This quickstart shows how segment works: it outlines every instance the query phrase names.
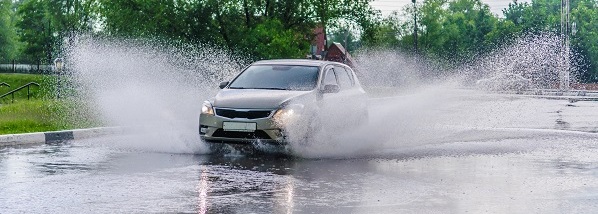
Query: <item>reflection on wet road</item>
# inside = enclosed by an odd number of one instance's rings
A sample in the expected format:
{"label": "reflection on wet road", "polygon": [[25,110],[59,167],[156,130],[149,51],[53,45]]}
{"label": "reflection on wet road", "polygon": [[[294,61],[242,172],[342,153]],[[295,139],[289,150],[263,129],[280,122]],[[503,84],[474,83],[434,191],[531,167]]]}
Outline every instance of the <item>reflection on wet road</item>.
{"label": "reflection on wet road", "polygon": [[[522,212],[595,212],[598,208],[598,143],[595,137],[582,135],[577,137],[551,137],[547,139],[512,139],[478,143],[484,152],[469,151],[463,154],[444,155],[432,154],[427,151],[454,151],[464,147],[471,148],[473,144],[458,143],[429,146],[418,151],[414,148],[405,155],[398,154],[393,157],[353,159],[300,159],[280,156],[204,155],[149,153],[105,147],[94,141],[39,146],[27,148],[4,148],[0,154],[0,191],[0,209],[4,213],[60,213],[167,212],[212,213],[369,213],[488,212],[499,213]],[[518,152],[506,152],[487,148],[511,147],[515,145],[529,149]]]}

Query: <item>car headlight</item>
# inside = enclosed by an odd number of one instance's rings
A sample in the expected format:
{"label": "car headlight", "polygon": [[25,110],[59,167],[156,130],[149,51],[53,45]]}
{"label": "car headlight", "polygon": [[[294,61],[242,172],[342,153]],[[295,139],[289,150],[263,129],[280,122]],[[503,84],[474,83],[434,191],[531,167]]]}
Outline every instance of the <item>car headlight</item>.
{"label": "car headlight", "polygon": [[213,107],[212,105],[209,101],[204,101],[201,108],[201,114],[212,115],[213,117],[214,113]]}
{"label": "car headlight", "polygon": [[273,116],[274,121],[279,124],[282,125],[286,124],[291,123],[299,118],[304,106],[299,104],[292,104],[294,105],[289,105],[281,108],[277,110],[276,111]]}

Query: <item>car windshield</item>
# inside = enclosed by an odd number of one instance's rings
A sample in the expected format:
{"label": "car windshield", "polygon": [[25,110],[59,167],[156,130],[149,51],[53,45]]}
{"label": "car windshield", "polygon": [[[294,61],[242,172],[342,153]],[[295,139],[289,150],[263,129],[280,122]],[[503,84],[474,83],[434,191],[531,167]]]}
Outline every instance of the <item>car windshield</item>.
{"label": "car windshield", "polygon": [[312,90],[316,87],[318,76],[318,67],[310,66],[280,65],[253,65],[248,68],[241,74],[230,84],[229,88],[234,89],[259,89],[282,90],[296,90],[305,91]]}

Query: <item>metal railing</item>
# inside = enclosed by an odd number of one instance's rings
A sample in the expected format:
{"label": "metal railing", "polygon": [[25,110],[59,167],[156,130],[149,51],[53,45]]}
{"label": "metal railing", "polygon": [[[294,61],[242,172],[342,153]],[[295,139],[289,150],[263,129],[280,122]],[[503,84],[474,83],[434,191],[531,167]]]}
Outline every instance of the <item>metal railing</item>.
{"label": "metal railing", "polygon": [[41,86],[37,83],[35,82],[31,82],[8,92],[2,95],[0,95],[0,99],[1,99],[7,96],[11,95],[12,97],[12,101],[14,104],[14,93],[19,91],[25,88],[27,88],[27,95],[28,101],[30,98],[30,94],[31,96],[30,90],[30,86],[32,85],[40,87],[38,86]]}
{"label": "metal railing", "polygon": [[7,83],[5,82],[2,82],[1,84],[0,82],[0,86],[4,86],[9,87],[11,86]]}

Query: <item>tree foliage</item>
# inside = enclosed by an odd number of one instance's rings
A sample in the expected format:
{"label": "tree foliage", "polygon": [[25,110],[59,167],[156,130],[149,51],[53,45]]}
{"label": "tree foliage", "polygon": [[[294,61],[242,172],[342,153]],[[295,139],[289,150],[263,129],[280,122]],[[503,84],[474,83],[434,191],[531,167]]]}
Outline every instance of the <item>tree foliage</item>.
{"label": "tree foliage", "polygon": [[598,2],[590,0],[582,0],[572,9],[571,13],[573,21],[576,23],[576,33],[572,36],[571,43],[585,58],[586,63],[585,68],[588,72],[585,73],[583,77],[586,81],[598,82]]}
{"label": "tree foliage", "polygon": [[160,0],[100,0],[99,14],[103,19],[104,33],[111,35],[142,37],[157,37],[179,39],[184,41],[210,43],[220,45],[236,52],[241,52],[257,59],[264,58],[302,57],[309,52],[309,44],[313,38],[312,31],[316,26],[331,27],[341,20],[352,22],[358,22],[363,20],[371,10],[368,0],[333,0],[329,1],[299,0],[278,1],[274,0],[208,0],[204,1]]}
{"label": "tree foliage", "polygon": [[16,49],[17,47],[15,30],[13,20],[14,15],[13,14],[11,0],[0,0],[0,62],[6,62],[14,58],[16,54]]}
{"label": "tree foliage", "polygon": [[19,40],[24,43],[23,51],[24,59],[32,63],[38,63],[44,59],[48,59],[48,63],[51,57],[52,37],[52,33],[50,29],[52,25],[50,20],[46,15],[45,7],[40,0],[30,0],[22,3],[16,13],[22,18],[17,23],[17,27],[19,27]]}
{"label": "tree foliage", "polygon": [[[0,0],[0,62],[14,59],[34,63],[47,63],[60,52],[60,45],[68,45],[75,34],[84,33],[114,37],[163,39],[194,43],[216,45],[254,59],[277,58],[299,58],[309,53],[315,27],[322,27],[329,42],[338,42],[346,45],[349,52],[364,47],[395,49],[412,52],[414,47],[414,26],[418,30],[417,53],[445,64],[457,64],[464,60],[468,60],[492,51],[522,35],[549,32],[558,34],[560,30],[561,0],[532,0],[528,2],[512,1],[499,17],[491,13],[489,7],[480,0],[423,0],[387,17],[383,17],[369,5],[371,0],[204,0],[196,1],[172,0]],[[572,49],[581,55],[585,72],[584,80],[598,81],[598,0],[571,0],[571,20],[576,23],[576,34],[571,36]],[[415,14],[418,25],[414,25]]]}
{"label": "tree foliage", "polygon": [[[456,64],[473,59],[477,56],[485,54],[509,44],[523,35],[534,35],[547,32],[556,34],[560,34],[561,22],[561,0],[533,0],[529,2],[520,2],[513,0],[503,12],[502,18],[491,13],[488,6],[480,0],[427,0],[418,3],[415,10],[412,5],[406,6],[399,18],[395,14],[383,19],[379,19],[364,30],[361,39],[364,45],[387,48],[392,47],[412,53],[414,44],[413,17],[417,14],[418,41],[419,53],[429,58],[437,60],[445,65]],[[571,36],[571,48],[578,56],[576,60],[581,60],[581,70],[585,71],[582,80],[598,82],[598,0],[571,0],[571,21],[576,24],[576,33]]]}
{"label": "tree foliage", "polygon": [[[579,0],[577,1],[571,1],[571,22],[575,24],[575,33],[571,36],[571,46],[574,52],[578,53],[583,62],[580,65],[583,72],[582,80],[598,82],[598,1],[594,0]],[[519,3],[515,1],[510,4],[508,8],[503,11],[505,18],[503,26],[508,26],[498,30],[504,32],[510,32],[509,35],[520,33],[537,33],[545,31],[560,33],[561,11],[561,0],[532,0],[532,3]]]}
{"label": "tree foliage", "polygon": [[364,43],[373,46],[398,48],[409,52],[413,52],[415,39],[414,34],[414,18],[417,17],[418,40],[417,45],[420,53],[432,58],[443,59],[466,59],[494,48],[494,42],[502,35],[497,35],[496,28],[500,20],[490,12],[489,6],[478,0],[427,0],[417,4],[415,8],[411,5],[406,6],[402,14],[394,13],[378,22],[362,39]]}
{"label": "tree foliage", "polygon": [[22,53],[22,61],[33,63],[48,63],[52,61],[53,54],[59,51],[59,46],[62,40],[70,38],[76,33],[85,32],[90,32],[93,28],[93,24],[97,18],[94,13],[96,7],[95,0],[23,0],[16,3],[18,6],[16,14],[16,23],[19,41],[23,42]]}
{"label": "tree foliage", "polygon": [[[314,37],[313,30],[317,25],[326,28],[333,28],[340,23],[354,23],[358,26],[367,21],[372,11],[368,0],[332,0],[328,1],[312,0],[208,0],[196,1],[174,0],[22,0],[15,2],[8,0],[2,0],[1,11],[14,5],[18,6],[16,24],[19,33],[11,38],[7,33],[10,24],[6,15],[2,13],[1,21],[0,44],[7,47],[17,40],[23,43],[21,60],[32,62],[50,62],[53,55],[60,54],[59,45],[68,45],[73,37],[79,33],[88,33],[111,36],[133,38],[158,38],[195,43],[207,43],[221,46],[230,50],[250,56],[256,59],[265,58],[300,57],[309,52],[309,45]],[[14,58],[14,55],[8,55],[8,48],[3,48],[1,52],[4,58]]]}

